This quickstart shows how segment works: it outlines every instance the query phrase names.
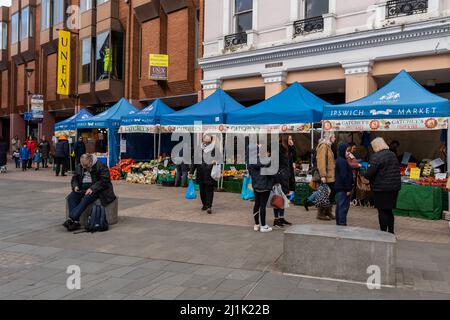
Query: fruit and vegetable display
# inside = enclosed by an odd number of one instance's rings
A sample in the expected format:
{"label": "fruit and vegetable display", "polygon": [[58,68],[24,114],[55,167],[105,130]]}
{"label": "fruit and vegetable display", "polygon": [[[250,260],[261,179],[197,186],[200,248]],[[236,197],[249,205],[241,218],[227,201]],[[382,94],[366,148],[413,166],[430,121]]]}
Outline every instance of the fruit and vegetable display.
{"label": "fruit and vegetable display", "polygon": [[226,180],[226,178],[233,179],[243,179],[244,175],[248,172],[245,170],[226,170],[223,172],[223,176]]}
{"label": "fruit and vegetable display", "polygon": [[134,163],[134,159],[123,159],[119,161],[119,163],[115,166],[110,168],[110,172],[111,180],[119,180],[123,178],[128,174],[131,173],[131,168]]}
{"label": "fruit and vegetable display", "polygon": [[141,173],[132,173],[128,174],[126,178],[126,182],[141,184],[155,184],[157,179],[157,174],[156,174],[151,171],[144,171]]}
{"label": "fruit and vegetable display", "polygon": [[116,180],[125,179],[126,182],[141,184],[153,184],[171,181],[175,181],[175,166],[169,164],[170,162],[170,158],[164,158],[160,158],[147,162],[136,162],[131,159],[123,159],[115,166],[110,169],[111,180]]}
{"label": "fruit and vegetable display", "polygon": [[420,179],[415,183],[418,185],[427,186],[442,187],[440,188],[446,189],[447,181],[447,179],[438,179],[434,177],[425,177]]}

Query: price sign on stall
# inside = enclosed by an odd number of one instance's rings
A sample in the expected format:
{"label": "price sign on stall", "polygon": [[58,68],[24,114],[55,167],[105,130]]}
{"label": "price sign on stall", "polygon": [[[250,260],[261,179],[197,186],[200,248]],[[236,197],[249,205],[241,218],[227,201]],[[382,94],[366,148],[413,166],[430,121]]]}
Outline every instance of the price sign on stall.
{"label": "price sign on stall", "polygon": [[410,178],[413,179],[420,179],[420,172],[421,172],[420,168],[411,168],[410,171]]}

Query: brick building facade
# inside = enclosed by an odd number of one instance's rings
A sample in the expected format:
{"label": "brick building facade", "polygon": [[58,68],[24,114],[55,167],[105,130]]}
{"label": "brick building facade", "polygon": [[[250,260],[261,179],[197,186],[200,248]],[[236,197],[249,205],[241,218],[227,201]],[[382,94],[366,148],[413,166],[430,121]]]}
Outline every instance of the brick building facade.
{"label": "brick building facade", "polygon": [[[28,109],[27,79],[30,94],[43,94],[45,102],[43,123],[30,125],[30,132],[36,135],[52,136],[54,123],[71,116],[81,108],[87,108],[93,113],[100,113],[123,97],[141,109],[158,97],[175,109],[191,105],[198,101],[201,87],[202,70],[197,64],[197,58],[202,56],[203,22],[203,0],[13,0],[11,7],[0,7],[1,42],[0,59],[0,75],[2,86],[0,92],[0,134],[8,141],[17,134],[22,141],[26,136],[27,124],[22,116]],[[57,95],[57,70],[58,30],[69,27],[71,32],[71,80],[69,96]],[[169,54],[168,81],[149,80],[149,54]],[[104,59],[105,47],[111,52],[113,62],[110,70],[105,70]],[[70,6],[80,7],[79,16]],[[26,70],[33,69],[28,79]],[[78,28],[70,27],[78,21]]]}

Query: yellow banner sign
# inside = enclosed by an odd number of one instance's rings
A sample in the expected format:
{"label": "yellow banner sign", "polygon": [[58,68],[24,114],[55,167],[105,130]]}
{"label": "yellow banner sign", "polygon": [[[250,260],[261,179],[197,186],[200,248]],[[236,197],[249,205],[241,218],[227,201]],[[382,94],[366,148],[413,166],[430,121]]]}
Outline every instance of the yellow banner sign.
{"label": "yellow banner sign", "polygon": [[69,95],[70,81],[70,64],[71,60],[70,51],[70,40],[71,34],[69,31],[59,30],[58,55],[58,65],[57,88],[57,94],[64,95]]}
{"label": "yellow banner sign", "polygon": [[169,56],[165,54],[150,54],[149,57],[149,79],[154,80],[168,80],[168,78]]}

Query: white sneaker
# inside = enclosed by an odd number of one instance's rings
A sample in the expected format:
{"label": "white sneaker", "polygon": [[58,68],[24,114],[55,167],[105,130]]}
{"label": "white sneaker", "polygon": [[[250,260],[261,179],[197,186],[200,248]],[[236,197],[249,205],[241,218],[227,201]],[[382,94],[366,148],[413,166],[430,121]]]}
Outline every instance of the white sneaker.
{"label": "white sneaker", "polygon": [[254,225],[254,231],[256,232],[260,230],[260,225]]}
{"label": "white sneaker", "polygon": [[260,229],[260,232],[264,233],[267,232],[271,232],[272,230],[272,228],[267,225],[264,226],[263,225]]}

